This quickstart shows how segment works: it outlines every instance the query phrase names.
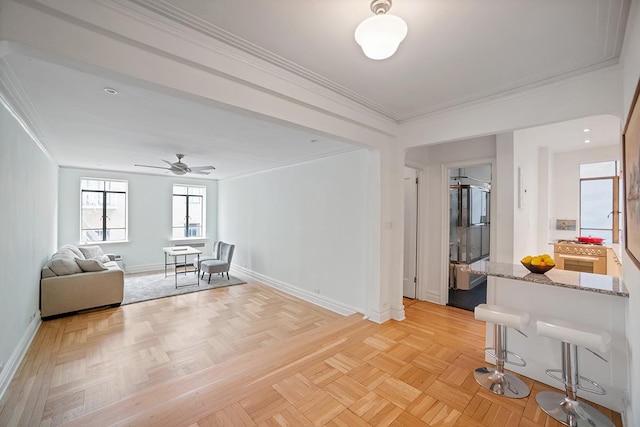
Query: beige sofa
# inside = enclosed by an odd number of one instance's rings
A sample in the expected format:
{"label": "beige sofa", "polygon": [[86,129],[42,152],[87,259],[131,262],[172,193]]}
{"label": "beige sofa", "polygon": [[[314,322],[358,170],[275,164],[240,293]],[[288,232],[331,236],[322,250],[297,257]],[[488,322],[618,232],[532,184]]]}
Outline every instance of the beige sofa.
{"label": "beige sofa", "polygon": [[71,312],[109,305],[116,306],[122,302],[124,293],[124,274],[115,261],[113,255],[104,254],[98,246],[77,247],[73,245],[65,245],[59,249],[42,269],[41,282],[41,318],[45,318]]}

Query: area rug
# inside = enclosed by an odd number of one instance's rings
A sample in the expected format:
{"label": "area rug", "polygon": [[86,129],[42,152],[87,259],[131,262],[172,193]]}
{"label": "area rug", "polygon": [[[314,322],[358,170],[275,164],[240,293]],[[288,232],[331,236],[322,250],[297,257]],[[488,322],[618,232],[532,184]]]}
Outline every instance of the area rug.
{"label": "area rug", "polygon": [[124,288],[124,298],[122,305],[182,294],[242,284],[247,283],[231,275],[229,280],[219,275],[212,275],[210,283],[207,283],[208,275],[205,274],[204,279],[199,281],[199,286],[196,284],[198,281],[195,273],[182,274],[178,276],[178,287],[176,290],[175,285],[173,272],[169,273],[165,279],[164,272],[144,275],[125,275]]}

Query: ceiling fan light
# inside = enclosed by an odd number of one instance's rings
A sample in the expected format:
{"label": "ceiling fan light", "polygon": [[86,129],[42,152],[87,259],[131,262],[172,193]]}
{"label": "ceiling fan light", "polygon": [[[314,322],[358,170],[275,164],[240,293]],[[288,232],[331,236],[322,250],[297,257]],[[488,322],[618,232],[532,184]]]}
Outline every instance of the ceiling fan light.
{"label": "ceiling fan light", "polygon": [[407,34],[408,29],[407,25],[403,19],[397,16],[388,14],[380,14],[368,18],[358,25],[355,31],[355,40],[361,47],[365,55],[370,59],[379,60],[387,59],[395,53]]}

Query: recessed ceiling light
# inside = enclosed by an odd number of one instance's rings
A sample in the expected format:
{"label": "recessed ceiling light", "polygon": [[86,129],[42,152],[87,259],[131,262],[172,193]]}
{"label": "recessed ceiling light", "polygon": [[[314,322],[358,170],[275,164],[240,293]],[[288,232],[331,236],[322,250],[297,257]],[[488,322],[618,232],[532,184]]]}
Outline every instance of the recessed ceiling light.
{"label": "recessed ceiling light", "polygon": [[118,91],[116,89],[108,87],[106,87],[105,86],[104,91],[109,94],[114,95],[118,94]]}
{"label": "recessed ceiling light", "polygon": [[590,128],[586,128],[585,127],[584,132],[590,132]]}
{"label": "recessed ceiling light", "polygon": [[592,142],[590,141],[592,140],[587,139],[583,142],[588,143]]}

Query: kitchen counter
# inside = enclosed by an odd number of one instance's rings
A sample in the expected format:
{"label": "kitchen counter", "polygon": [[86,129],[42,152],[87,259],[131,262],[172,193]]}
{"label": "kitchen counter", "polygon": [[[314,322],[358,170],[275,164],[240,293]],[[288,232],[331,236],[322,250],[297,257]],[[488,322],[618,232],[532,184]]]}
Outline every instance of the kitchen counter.
{"label": "kitchen counter", "polygon": [[[606,388],[607,394],[602,396],[589,393],[578,394],[583,398],[619,412],[623,411],[628,375],[628,355],[625,334],[625,323],[629,300],[629,292],[619,277],[555,269],[543,274],[530,273],[524,266],[490,261],[478,261],[468,266],[469,273],[487,276],[487,304],[493,304],[528,313],[532,320],[522,330],[528,337],[509,330],[509,349],[525,358],[527,365],[523,367],[510,365],[508,369],[556,388],[562,388],[562,384],[546,375],[545,370],[560,368],[560,342],[537,334],[536,319],[560,319],[589,328],[605,331],[611,335],[612,345],[608,352],[600,353],[608,363],[584,351],[580,360],[581,369],[589,377]],[[491,347],[493,342],[493,324],[487,323],[485,346]]]}
{"label": "kitchen counter", "polygon": [[469,272],[474,274],[518,280],[559,287],[569,288],[610,295],[614,295],[628,298],[629,293],[621,278],[611,276],[587,273],[556,269],[553,269],[544,274],[540,274],[530,273],[524,266],[512,264],[486,261],[478,261],[468,266]]}

